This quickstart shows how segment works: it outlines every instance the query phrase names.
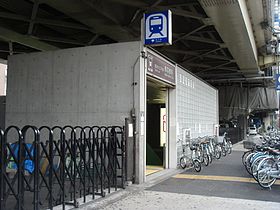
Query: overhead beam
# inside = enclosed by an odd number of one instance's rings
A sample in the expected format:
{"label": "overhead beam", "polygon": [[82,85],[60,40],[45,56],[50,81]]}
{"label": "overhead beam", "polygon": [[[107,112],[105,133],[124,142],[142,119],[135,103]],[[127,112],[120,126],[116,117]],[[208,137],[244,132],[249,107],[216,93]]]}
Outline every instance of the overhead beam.
{"label": "overhead beam", "polygon": [[99,34],[95,34],[87,44],[90,45],[91,45],[98,39],[100,35]]}
{"label": "overhead beam", "polygon": [[73,0],[55,0],[57,1],[49,0],[42,0],[42,3],[44,3],[54,8],[59,11],[89,27],[94,29],[94,33],[102,34],[107,36],[114,40],[119,42],[126,41],[134,41],[138,39],[138,35],[137,37],[132,34],[128,33],[126,28],[119,25],[114,24],[110,21],[104,21],[104,18],[101,18],[96,15],[95,16],[95,11],[86,4],[81,4],[81,1]]}
{"label": "overhead beam", "polygon": [[[174,49],[169,48],[165,48],[164,51],[174,53],[181,54],[185,55],[185,54],[194,56],[198,56],[198,58],[206,57],[209,58],[223,60],[231,60],[231,58],[224,56],[210,54],[209,52],[202,54],[199,53],[194,51],[189,51]],[[210,51],[213,52],[217,50],[217,49]]]}
{"label": "overhead beam", "polygon": [[175,15],[184,17],[189,18],[195,19],[202,20],[206,18],[207,17],[203,15],[198,13],[186,11],[187,10],[179,9],[171,8],[172,13]]}
{"label": "overhead beam", "polygon": [[[199,72],[193,72],[196,73],[201,73],[206,74],[208,73],[204,73],[206,69],[208,69],[207,71],[213,68],[214,68],[214,67],[208,64],[198,63],[190,62],[184,61],[186,62],[180,63],[180,65],[185,66],[196,67],[203,68],[205,69]],[[232,72],[237,71],[241,71],[238,68],[226,67],[223,66],[229,63],[224,64],[216,66],[215,69],[216,70],[223,70],[234,71]],[[239,73],[244,73],[242,72],[241,72]]]}
{"label": "overhead beam", "polygon": [[120,4],[126,5],[128,6],[141,8],[150,6],[148,4],[142,1],[134,0],[106,0],[104,1],[114,2]]}
{"label": "overhead beam", "polygon": [[37,36],[32,36],[36,39],[46,41],[61,43],[70,44],[81,46],[85,46],[88,44],[80,42],[79,42],[75,40],[67,39],[59,37],[44,36],[40,35],[35,35]]}
{"label": "overhead beam", "polygon": [[[252,27],[252,21],[248,11],[247,1],[243,0],[225,1],[218,1],[198,0],[207,15],[213,23],[215,28],[219,34],[221,38],[226,44],[229,51],[235,60],[240,69],[254,68],[258,70],[257,50],[256,43]],[[258,12],[255,9],[254,12]],[[261,30],[260,33],[264,33]],[[250,1],[254,2],[253,0]]]}
{"label": "overhead beam", "polygon": [[117,19],[117,18],[112,15],[115,13],[110,13],[103,11],[105,10],[101,8],[103,7],[98,6],[100,5],[95,2],[90,0],[80,0],[87,5],[92,9],[96,11],[98,13],[105,17],[111,21],[115,24],[119,25],[121,24]]}
{"label": "overhead beam", "polygon": [[196,1],[198,0],[188,0],[187,2],[183,3],[177,3],[171,4],[173,3],[169,4],[168,5],[168,6],[173,7],[179,7],[193,5],[198,5],[200,4]]}
{"label": "overhead beam", "polygon": [[198,19],[200,20],[206,18],[206,16],[195,12],[192,12],[181,9],[176,8],[172,8],[172,7],[176,7],[189,5],[192,3],[188,3],[180,4],[159,6],[157,5],[163,1],[164,0],[159,0],[154,3],[150,5],[142,1],[134,0],[104,0],[107,1],[114,2],[120,4],[122,4],[128,6],[140,8],[147,10],[154,8],[161,10],[162,9],[171,9],[171,10],[174,15],[181,16],[189,18]]}
{"label": "overhead beam", "polygon": [[214,73],[210,74],[208,72],[204,72],[201,74],[198,73],[200,72],[193,72],[202,77],[207,77],[213,75],[215,75],[217,77],[223,74],[226,74],[223,72],[227,72],[227,74],[226,75],[230,77],[231,76],[237,75],[241,75],[244,76],[244,73],[243,75],[241,71],[240,73],[238,69],[233,69],[221,68],[217,68],[219,69],[214,69],[218,71],[224,71],[222,72],[218,72],[214,71],[217,73],[213,74]]}
{"label": "overhead beam", "polygon": [[[196,12],[191,12],[186,10],[174,8],[170,8],[170,6],[158,6],[155,8],[162,9],[169,9],[171,10],[173,15],[180,16],[184,17],[189,18],[195,19],[202,20],[206,18],[206,16]],[[149,8],[150,7],[146,8],[149,9]]]}
{"label": "overhead beam", "polygon": [[[147,7],[150,5],[142,1],[138,0],[103,0],[106,2],[114,2],[120,4],[126,5],[127,6],[136,7],[140,8]],[[195,0],[188,0],[187,2],[183,3],[171,3],[165,6],[170,8],[171,7],[177,7],[193,5],[199,5],[199,3]],[[163,2],[165,3],[167,1],[159,0],[153,4],[149,6],[154,6],[154,7],[158,5],[158,2]]]}
{"label": "overhead beam", "polygon": [[261,68],[266,68],[278,63],[280,63],[280,56],[272,55],[269,55],[265,56],[259,56],[258,59],[258,63]]}
{"label": "overhead beam", "polygon": [[226,62],[222,64],[217,65],[213,67],[205,69],[201,71],[197,72],[194,73],[199,74],[200,74],[207,71],[216,69],[227,65],[232,63],[232,61],[227,61],[229,62]]}
{"label": "overhead beam", "polygon": [[33,6],[31,17],[31,18],[28,29],[28,34],[31,35],[33,31],[34,23],[34,21],[37,15],[37,13],[39,6],[39,0],[35,0]]}
{"label": "overhead beam", "polygon": [[235,81],[258,81],[271,80],[271,81],[275,79],[276,78],[268,76],[266,77],[255,77],[239,78],[229,78],[213,79],[206,79],[206,81],[211,82],[220,82]]}
{"label": "overhead beam", "polygon": [[13,44],[10,40],[9,43],[9,55],[13,55],[14,51],[13,48]]}
{"label": "overhead beam", "polygon": [[218,40],[215,40],[202,37],[192,36],[188,36],[184,38],[184,39],[192,41],[200,42],[203,43],[212,44],[219,45],[224,43]]}
{"label": "overhead beam", "polygon": [[163,0],[157,0],[156,2],[151,5],[151,7],[155,7],[161,3],[162,3]]}
{"label": "overhead beam", "polygon": [[[129,27],[135,22],[140,19],[143,15],[143,10],[144,12],[143,8],[140,8],[136,10],[136,11],[130,20],[128,25],[126,26]],[[151,5],[150,5],[149,9],[153,8],[155,7],[163,1],[164,0],[159,0],[157,1]]]}
{"label": "overhead beam", "polygon": [[[19,51],[15,50],[17,51],[13,50],[13,54],[16,53],[17,54],[26,53],[26,51]],[[0,49],[0,52],[7,53],[9,53],[11,56],[10,51],[11,50],[6,50]],[[0,61],[0,63],[1,63],[1,62]]]}
{"label": "overhead beam", "polygon": [[185,34],[181,36],[180,36],[173,41],[173,43],[175,43],[183,39],[185,39],[191,35],[197,32],[198,31],[199,31],[204,28],[208,26],[205,25],[202,25]]}
{"label": "overhead beam", "polygon": [[216,77],[214,78],[220,77],[225,77],[223,78],[228,77],[229,77],[229,78],[233,76],[242,76],[242,73],[240,72],[231,72],[233,73],[228,72],[226,73],[220,73],[212,74],[214,73],[210,74],[205,74],[199,75],[204,78],[211,77]]}
{"label": "overhead beam", "polygon": [[184,62],[185,61],[190,62],[197,59],[205,56],[214,52],[215,52],[221,48],[217,48],[212,50],[211,50],[205,53],[199,55],[199,56],[186,60],[181,61]]}
{"label": "overhead beam", "polygon": [[[46,21],[44,22],[48,24],[41,23],[41,21],[36,22],[35,20],[34,25],[39,25],[36,23],[39,23],[43,25],[45,29],[50,30],[59,34],[64,37],[68,37],[69,35],[68,30],[62,30],[60,29],[67,28],[71,28],[71,30],[74,25],[73,29],[78,29],[83,27],[83,28],[91,33],[96,33],[91,28],[87,27],[84,25],[75,21],[69,20],[69,18],[65,15],[61,15],[57,18],[56,19],[57,15],[54,16],[53,12],[47,11],[45,7],[41,7],[39,6],[38,10],[39,18],[37,15],[36,19],[41,18]],[[19,4],[18,0],[11,0],[7,1],[0,1],[0,6],[4,8],[8,11],[15,14],[20,14],[27,17],[28,20],[30,20],[30,16],[32,7],[31,6],[30,1],[34,2],[36,0],[24,1],[20,1],[20,6],[14,6]],[[82,37],[76,36],[69,39],[74,39],[78,41],[81,41]],[[42,0],[39,0],[40,4],[44,4]],[[23,22],[21,21],[18,23],[14,23],[16,24],[20,24]],[[75,31],[75,33],[80,33],[80,31]],[[57,25],[57,27],[51,27],[53,24],[53,26]],[[5,25],[2,26],[6,27]],[[59,23],[61,22],[62,24]],[[40,32],[40,27],[39,30]],[[27,29],[26,32],[27,34]]]}
{"label": "overhead beam", "polygon": [[218,70],[222,70],[234,72],[236,71],[240,72],[240,74],[244,73],[242,72],[237,68],[223,67],[219,67],[215,69]]}
{"label": "overhead beam", "polygon": [[14,42],[30,47],[38,50],[43,51],[55,50],[60,49],[57,47],[49,44],[35,39],[29,36],[20,34],[16,32],[6,28],[2,27],[0,27],[0,38],[9,42],[11,41]]}
{"label": "overhead beam", "polygon": [[189,63],[185,62],[180,65],[185,66],[196,67],[203,68],[209,68],[210,66],[205,64],[195,63]]}
{"label": "overhead beam", "polygon": [[199,55],[197,56],[203,58],[204,57],[213,59],[222,60],[229,61],[227,60],[232,60],[230,57],[218,55],[208,54],[204,53],[206,54]]}
{"label": "overhead beam", "polygon": [[186,11],[187,10],[177,9],[171,9],[174,15],[185,17],[195,19],[201,20],[205,18],[207,17],[205,16],[197,13]]}
{"label": "overhead beam", "polygon": [[[88,5],[91,9],[95,10],[96,12],[100,14],[104,17],[106,18],[114,24],[119,27],[126,31],[127,33],[136,35],[131,29],[127,27],[121,26],[123,24],[114,16],[112,15],[115,13],[112,13],[104,11],[104,9],[97,4],[93,2],[90,0],[83,0],[81,1]],[[138,37],[138,34],[137,35]]]}
{"label": "overhead beam", "polygon": [[[46,25],[57,26],[62,27],[75,29],[86,30],[90,31],[94,29],[92,29],[90,28],[81,24],[72,23],[64,21],[47,19],[38,17],[32,22]],[[31,19],[25,16],[12,13],[6,12],[0,12],[0,17],[3,18],[15,20],[27,22],[31,22]]]}

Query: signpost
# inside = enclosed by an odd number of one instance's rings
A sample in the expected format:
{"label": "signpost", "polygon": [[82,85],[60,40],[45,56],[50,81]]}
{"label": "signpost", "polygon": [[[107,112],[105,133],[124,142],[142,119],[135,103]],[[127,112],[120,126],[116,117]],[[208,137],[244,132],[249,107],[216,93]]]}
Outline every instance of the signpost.
{"label": "signpost", "polygon": [[144,16],[144,44],[147,45],[171,45],[172,43],[172,15],[170,10],[165,11],[150,13],[146,13]]}

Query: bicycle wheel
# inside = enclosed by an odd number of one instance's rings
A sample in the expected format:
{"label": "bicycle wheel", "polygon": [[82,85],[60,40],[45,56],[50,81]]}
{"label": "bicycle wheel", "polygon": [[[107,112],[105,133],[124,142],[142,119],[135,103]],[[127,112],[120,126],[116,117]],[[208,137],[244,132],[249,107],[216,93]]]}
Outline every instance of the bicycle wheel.
{"label": "bicycle wheel", "polygon": [[193,166],[196,172],[200,172],[201,170],[201,162],[200,164],[199,160],[193,160]]}
{"label": "bicycle wheel", "polygon": [[264,159],[259,167],[260,169],[257,173],[257,180],[260,186],[264,188],[269,188],[275,183],[276,179],[276,178],[271,176],[270,173],[273,171],[279,171],[279,169],[277,163],[271,158],[267,158],[269,159]]}
{"label": "bicycle wheel", "polygon": [[222,155],[225,156],[226,156],[227,152],[224,146],[222,146]]}
{"label": "bicycle wheel", "polygon": [[210,153],[208,154],[209,158],[209,163],[211,164],[213,160],[212,154]]}
{"label": "bicycle wheel", "polygon": [[220,159],[221,157],[221,149],[219,145],[216,145],[215,148],[214,152],[215,156],[216,159]]}
{"label": "bicycle wheel", "polygon": [[246,159],[248,156],[249,155],[253,152],[250,150],[245,152],[244,153],[242,156],[242,163],[245,167],[246,161]]}
{"label": "bicycle wheel", "polygon": [[227,153],[230,154],[232,153],[232,143],[229,141],[228,140],[227,147]]}
{"label": "bicycle wheel", "polygon": [[255,180],[257,181],[257,172],[259,168],[259,166],[261,162],[265,157],[266,159],[266,156],[259,156],[261,157],[257,157],[253,162],[251,165],[252,165],[251,168],[252,175]]}
{"label": "bicycle wheel", "polygon": [[250,175],[252,175],[251,166],[251,159],[255,153],[251,153],[246,157],[245,164],[245,168]]}
{"label": "bicycle wheel", "polygon": [[180,158],[180,165],[182,169],[185,169],[187,165],[187,158],[184,156]]}
{"label": "bicycle wheel", "polygon": [[208,166],[209,164],[209,155],[205,154],[203,154],[203,162],[205,166]]}

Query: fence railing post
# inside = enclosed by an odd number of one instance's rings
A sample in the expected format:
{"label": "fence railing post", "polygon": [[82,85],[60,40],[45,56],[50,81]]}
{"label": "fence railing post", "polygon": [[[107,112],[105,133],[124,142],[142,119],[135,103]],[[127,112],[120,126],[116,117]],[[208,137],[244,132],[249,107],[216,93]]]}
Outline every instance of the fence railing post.
{"label": "fence railing post", "polygon": [[[23,147],[24,149],[22,154],[24,159],[23,164],[23,176],[25,176],[25,163],[28,159],[29,160],[34,164],[33,177],[34,175],[33,188],[33,208],[34,210],[38,210],[39,208],[39,176],[40,164],[39,166],[40,158],[40,133],[38,129],[34,126],[27,125],[22,128],[23,142]],[[28,149],[26,142],[26,135],[28,130],[32,131],[34,136],[32,146]],[[32,152],[32,148],[33,150],[33,155]],[[24,193],[25,189],[23,189]]]}
{"label": "fence railing post", "polygon": [[4,173],[6,173],[6,144],[4,136],[4,132],[1,128],[0,130],[0,151],[1,155],[0,164],[0,197],[0,210],[4,210],[5,209],[4,196],[4,189],[5,191],[4,182]]}
{"label": "fence railing post", "polygon": [[[48,151],[42,144],[42,147],[44,151],[46,156],[46,160],[48,164],[48,165],[46,168],[45,174],[49,175],[48,176],[48,191],[49,195],[48,202],[48,208],[51,210],[53,209],[53,198],[54,200],[53,191],[53,182],[54,172],[53,174],[54,166],[53,162],[54,156],[54,140],[53,131],[50,127],[46,126],[43,126],[39,128],[40,135],[43,135],[43,130],[45,130],[47,131],[48,141],[49,146]],[[41,141],[42,141],[41,137],[40,140]],[[41,142],[40,142],[41,144],[43,143]]]}

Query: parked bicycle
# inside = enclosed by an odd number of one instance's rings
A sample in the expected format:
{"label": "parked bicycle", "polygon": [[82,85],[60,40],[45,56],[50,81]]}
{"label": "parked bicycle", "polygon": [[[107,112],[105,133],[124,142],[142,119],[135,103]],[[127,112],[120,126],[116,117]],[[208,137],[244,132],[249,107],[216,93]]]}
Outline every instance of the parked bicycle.
{"label": "parked bicycle", "polygon": [[271,155],[273,156],[265,158],[258,164],[258,165],[256,178],[260,186],[264,188],[271,188],[271,187],[276,181],[276,180],[280,178],[280,151],[273,151]]}
{"label": "parked bicycle", "polygon": [[222,138],[223,138],[222,142],[220,143],[222,150],[222,155],[225,156],[228,154],[231,154],[232,150],[232,143],[228,137],[228,134],[225,132]]}
{"label": "parked bicycle", "polygon": [[242,162],[245,168],[250,175],[258,182],[261,187],[266,188],[270,188],[274,184],[276,180],[280,178],[280,136],[262,136],[263,141],[261,145],[255,145],[251,150],[244,152],[242,158]]}
{"label": "parked bicycle", "polygon": [[[194,168],[196,172],[200,172],[201,170],[201,164],[200,160],[196,157],[196,152],[197,146],[192,145],[191,147],[190,143],[183,144],[183,142],[180,138],[179,141],[180,143],[181,141],[182,151],[183,151],[182,155],[180,159],[180,165],[182,169],[189,168]],[[191,152],[191,155],[189,156],[186,151],[187,148],[189,148]]]}
{"label": "parked bicycle", "polygon": [[220,145],[220,144],[217,143],[217,140],[214,140],[217,138],[213,137],[208,137],[207,135],[207,137],[209,141],[210,154],[212,158],[213,160],[213,158],[217,159],[217,160],[221,158],[222,149]]}

